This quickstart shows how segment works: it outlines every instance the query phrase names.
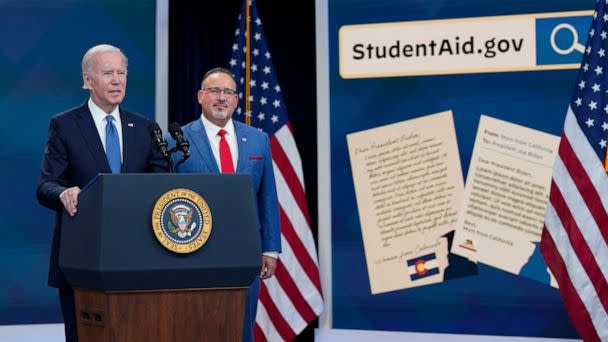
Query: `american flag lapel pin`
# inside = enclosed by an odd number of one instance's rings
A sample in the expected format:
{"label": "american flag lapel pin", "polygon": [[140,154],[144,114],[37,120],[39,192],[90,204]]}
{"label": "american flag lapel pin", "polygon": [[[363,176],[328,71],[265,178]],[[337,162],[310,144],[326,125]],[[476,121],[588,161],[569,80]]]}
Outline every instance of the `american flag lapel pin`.
{"label": "american flag lapel pin", "polygon": [[132,123],[128,123],[127,126],[130,127],[134,127],[134,124]]}
{"label": "american flag lapel pin", "polygon": [[246,137],[242,137],[241,139],[244,143],[245,141],[246,143],[247,139]]}

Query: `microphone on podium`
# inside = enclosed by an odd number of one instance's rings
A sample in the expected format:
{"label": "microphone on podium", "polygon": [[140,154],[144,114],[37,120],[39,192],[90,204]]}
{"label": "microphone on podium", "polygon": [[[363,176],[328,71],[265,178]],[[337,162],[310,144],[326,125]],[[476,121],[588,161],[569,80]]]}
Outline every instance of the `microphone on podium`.
{"label": "microphone on podium", "polygon": [[169,172],[173,173],[173,162],[170,151],[168,149],[168,142],[164,139],[161,128],[159,126],[156,122],[149,123],[148,129],[154,142],[156,147],[161,153],[166,162],[169,169]]}
{"label": "microphone on podium", "polygon": [[187,159],[190,155],[189,144],[188,140],[183,136],[183,133],[179,124],[173,121],[169,126],[168,130],[172,138],[176,141],[176,145],[171,152],[177,151],[181,151],[183,154],[183,160]]}

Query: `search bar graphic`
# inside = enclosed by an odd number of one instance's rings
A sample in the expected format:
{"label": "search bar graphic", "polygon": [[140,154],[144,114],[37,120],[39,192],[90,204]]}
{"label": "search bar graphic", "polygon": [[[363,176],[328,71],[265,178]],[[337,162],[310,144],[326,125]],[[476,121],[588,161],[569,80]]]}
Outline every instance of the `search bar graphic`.
{"label": "search bar graphic", "polygon": [[425,75],[436,75],[568,69],[575,69],[579,67],[592,17],[592,11],[574,11],[482,17],[462,18],[351,25],[343,25],[339,31],[339,73],[344,79],[357,78],[394,77]]}

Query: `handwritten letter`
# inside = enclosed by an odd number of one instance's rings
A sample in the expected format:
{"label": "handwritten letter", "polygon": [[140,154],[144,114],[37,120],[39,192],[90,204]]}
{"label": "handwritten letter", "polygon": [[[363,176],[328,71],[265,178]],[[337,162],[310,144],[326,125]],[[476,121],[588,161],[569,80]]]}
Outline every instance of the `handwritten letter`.
{"label": "handwritten letter", "polygon": [[447,241],[440,237],[453,229],[457,219],[457,210],[460,206],[463,190],[462,175],[452,116],[450,111],[350,134],[347,138],[357,201],[372,293],[378,293],[443,281],[443,271],[447,265]]}

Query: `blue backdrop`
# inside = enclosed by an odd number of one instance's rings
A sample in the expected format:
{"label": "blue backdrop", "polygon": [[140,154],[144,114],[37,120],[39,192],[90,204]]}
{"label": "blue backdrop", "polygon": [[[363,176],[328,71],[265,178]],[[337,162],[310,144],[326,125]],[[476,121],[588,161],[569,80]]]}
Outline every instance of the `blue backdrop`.
{"label": "blue backdrop", "polygon": [[[333,321],[333,328],[529,336],[578,337],[567,316],[558,291],[544,284],[482,265],[477,266],[477,275],[447,281],[439,284],[374,295],[370,291],[358,214],[346,141],[346,134],[447,110],[453,111],[463,173],[466,177],[480,114],[484,114],[560,136],[569,100],[575,85],[577,70],[538,71],[361,79],[342,79],[338,67],[338,31],[343,25],[554,12],[594,9],[595,1],[472,1],[431,1],[415,0],[405,1],[329,0],[331,175]],[[591,22],[588,18],[574,26],[586,26],[583,30],[583,40]],[[580,52],[575,53],[567,63],[578,63],[583,56]],[[569,37],[557,37],[558,44],[567,45]],[[538,55],[542,62],[551,62],[551,55]]]}
{"label": "blue backdrop", "polygon": [[0,183],[0,221],[3,233],[0,242],[0,324],[61,322],[61,317],[56,291],[46,286],[50,243],[53,221],[52,212],[38,205],[35,195],[41,159],[46,139],[49,120],[52,115],[82,104],[88,97],[88,93],[81,89],[82,82],[80,69],[81,57],[89,47],[102,43],[109,43],[122,49],[129,59],[127,94],[124,107],[154,119],[155,31],[155,1],[83,0],[35,1],[0,1],[0,16],[0,104],[2,123],[0,127]]}

